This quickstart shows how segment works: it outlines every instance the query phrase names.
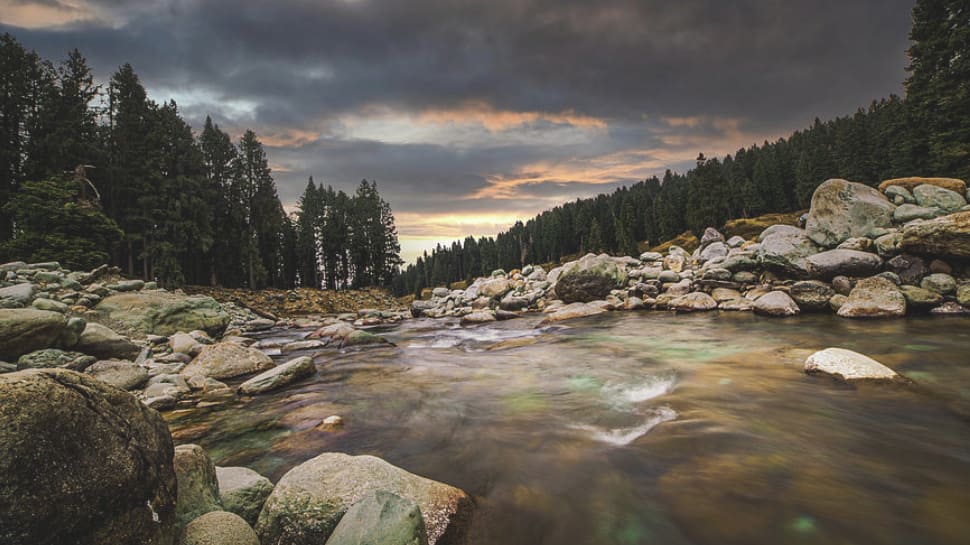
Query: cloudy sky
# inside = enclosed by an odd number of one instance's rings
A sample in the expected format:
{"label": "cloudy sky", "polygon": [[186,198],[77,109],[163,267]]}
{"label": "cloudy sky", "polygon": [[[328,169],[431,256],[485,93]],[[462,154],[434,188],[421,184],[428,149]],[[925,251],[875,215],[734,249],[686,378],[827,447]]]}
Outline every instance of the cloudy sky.
{"label": "cloudy sky", "polygon": [[698,154],[719,155],[805,127],[814,119],[850,113],[875,98],[901,92],[912,0],[36,0],[0,0],[0,28],[46,57],[58,60],[74,46],[85,54],[99,78],[106,79],[121,64],[130,61],[155,100],[176,99],[186,119],[198,129],[207,113],[234,136],[252,127],[266,144],[284,205],[293,205],[309,176],[350,192],[362,178],[374,179],[395,212],[406,259],[434,243],[468,235],[492,234],[561,202],[606,191],[670,169],[686,170]]}

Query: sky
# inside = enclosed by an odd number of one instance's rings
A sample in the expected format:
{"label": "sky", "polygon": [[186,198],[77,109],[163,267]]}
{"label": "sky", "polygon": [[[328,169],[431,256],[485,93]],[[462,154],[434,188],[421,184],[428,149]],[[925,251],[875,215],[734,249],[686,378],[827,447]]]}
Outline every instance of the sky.
{"label": "sky", "polygon": [[176,100],[184,118],[198,130],[207,115],[233,136],[253,128],[265,145],[283,203],[291,211],[309,178],[351,192],[363,178],[374,181],[394,210],[405,260],[412,261],[424,248],[469,235],[491,235],[562,202],[606,192],[665,171],[689,169],[699,153],[719,157],[745,146],[782,137],[820,118],[849,114],[874,99],[903,92],[912,0],[11,0],[0,0],[0,28],[49,59],[60,60],[72,47],[80,49],[102,82],[123,63],[131,63],[155,101]]}

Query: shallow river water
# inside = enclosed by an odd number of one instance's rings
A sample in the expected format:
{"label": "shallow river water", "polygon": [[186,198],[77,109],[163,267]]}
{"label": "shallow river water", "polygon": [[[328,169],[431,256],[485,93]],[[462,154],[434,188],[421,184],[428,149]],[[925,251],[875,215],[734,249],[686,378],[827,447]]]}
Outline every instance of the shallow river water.
{"label": "shallow river water", "polygon": [[[167,416],[178,443],[195,442],[207,448],[217,465],[245,465],[277,481],[287,470],[325,450],[376,455],[414,473],[460,487],[476,498],[477,510],[469,533],[472,544],[970,544],[970,320],[963,318],[911,318],[888,321],[851,321],[825,315],[770,320],[747,313],[649,313],[612,313],[548,328],[537,327],[541,315],[466,329],[445,321],[416,320],[378,331],[397,346],[357,351],[321,351],[316,377],[274,393],[211,410],[178,411]],[[918,386],[871,385],[849,386],[801,372],[808,354],[831,345],[863,352],[915,380]],[[346,425],[336,433],[317,426],[324,417],[341,414]],[[274,331],[268,336],[299,337],[308,331]]]}

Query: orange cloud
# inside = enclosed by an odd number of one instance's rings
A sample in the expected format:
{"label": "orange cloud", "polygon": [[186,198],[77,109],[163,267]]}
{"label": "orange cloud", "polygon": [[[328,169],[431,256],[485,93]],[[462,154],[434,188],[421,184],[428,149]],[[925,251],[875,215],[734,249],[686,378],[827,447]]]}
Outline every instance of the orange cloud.
{"label": "orange cloud", "polygon": [[519,111],[499,110],[484,101],[469,101],[460,107],[456,108],[426,110],[417,115],[418,122],[434,124],[479,124],[492,132],[510,129],[539,121],[543,121],[559,124],[566,124],[576,127],[587,129],[606,129],[607,123],[602,119],[576,113],[573,109],[560,112]]}
{"label": "orange cloud", "polygon": [[55,4],[44,2],[33,3],[10,0],[0,0],[0,22],[13,26],[32,29],[61,26],[66,24],[84,21],[102,21],[106,19],[105,14],[95,6],[91,6],[82,0],[63,0]]}
{"label": "orange cloud", "polygon": [[321,134],[319,131],[296,128],[283,128],[285,129],[272,130],[259,135],[261,142],[268,147],[300,147],[314,142],[320,138]]}

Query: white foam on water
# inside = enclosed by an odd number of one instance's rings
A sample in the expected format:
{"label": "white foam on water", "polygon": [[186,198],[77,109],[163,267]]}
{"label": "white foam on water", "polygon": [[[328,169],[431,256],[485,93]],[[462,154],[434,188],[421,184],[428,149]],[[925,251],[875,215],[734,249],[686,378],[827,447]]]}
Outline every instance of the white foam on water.
{"label": "white foam on water", "polygon": [[613,403],[617,405],[627,405],[641,403],[664,395],[673,391],[677,381],[674,374],[660,376],[654,376],[641,383],[633,384],[609,384],[604,386],[602,390],[603,395]]}
{"label": "white foam on water", "polygon": [[659,424],[676,419],[678,415],[673,409],[664,406],[654,409],[644,422],[638,426],[630,428],[608,429],[585,425],[574,426],[572,428],[588,432],[590,437],[596,441],[616,446],[625,446],[648,433]]}
{"label": "white foam on water", "polygon": [[443,329],[432,334],[419,336],[408,343],[407,348],[429,348],[433,349],[450,348],[467,343],[489,343],[518,338],[535,336],[538,332],[537,330],[519,330],[484,327],[466,328],[461,327],[452,329]]}

